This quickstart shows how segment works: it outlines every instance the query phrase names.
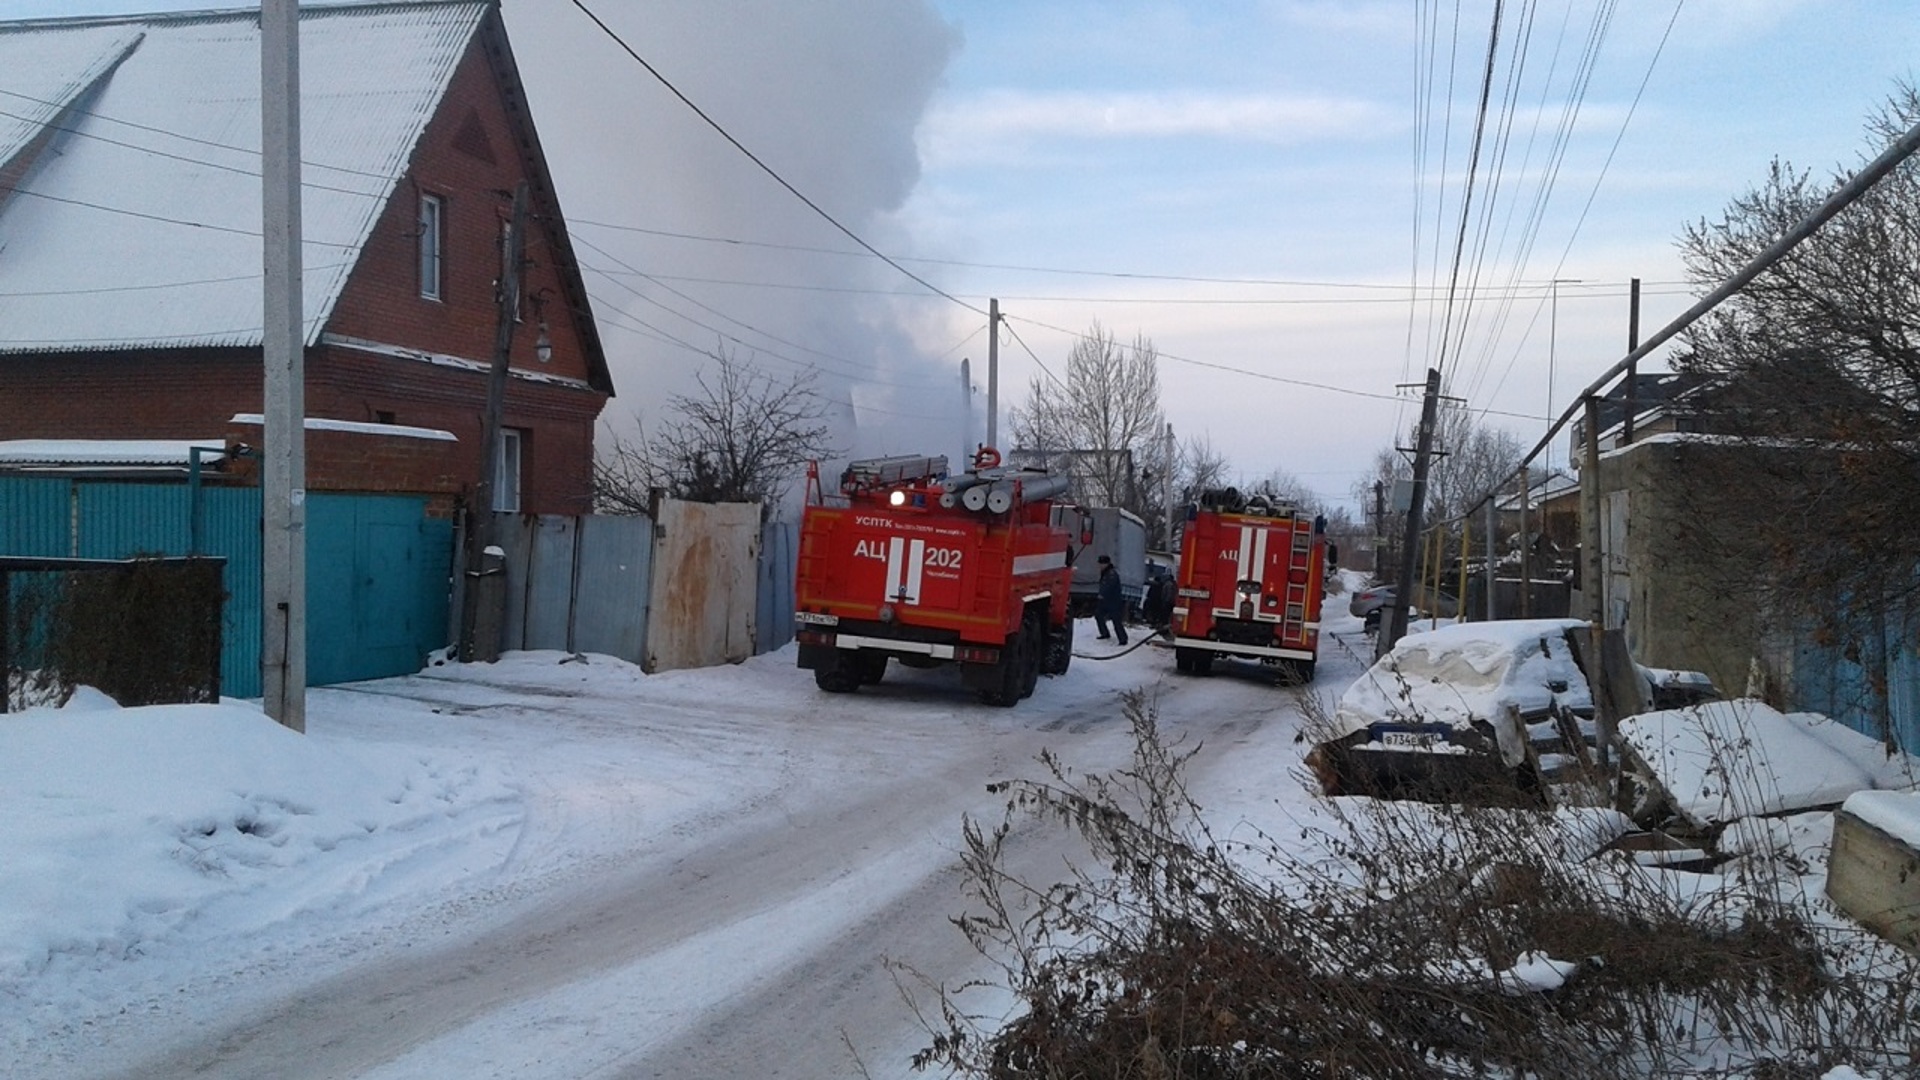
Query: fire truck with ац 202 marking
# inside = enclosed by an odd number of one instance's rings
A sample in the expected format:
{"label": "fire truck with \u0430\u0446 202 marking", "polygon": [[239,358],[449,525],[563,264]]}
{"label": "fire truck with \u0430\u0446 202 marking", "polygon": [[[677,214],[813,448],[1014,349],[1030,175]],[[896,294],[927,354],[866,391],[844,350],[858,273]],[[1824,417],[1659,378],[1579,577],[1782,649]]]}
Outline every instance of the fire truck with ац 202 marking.
{"label": "fire truck with \u0430\u0446 202 marking", "polygon": [[1327,547],[1322,521],[1303,516],[1289,503],[1242,496],[1235,488],[1208,490],[1188,510],[1182,536],[1171,625],[1177,671],[1206,675],[1217,656],[1253,659],[1276,669],[1281,684],[1302,685],[1312,680],[1315,666]]}
{"label": "fire truck with \u0430\u0446 202 marking", "polygon": [[881,681],[891,658],[915,668],[959,664],[963,682],[990,705],[1011,706],[1034,691],[1040,675],[1066,673],[1072,657],[1072,622],[1068,611],[1074,531],[1053,519],[1054,504],[1067,496],[1068,478],[1040,470],[1001,468],[997,451],[982,447],[968,472],[949,477],[946,457],[901,456],[854,461],[840,477],[841,498],[829,505],[815,465],[810,466],[796,569],[796,632],[799,668],[812,670],[820,689],[841,694]]}

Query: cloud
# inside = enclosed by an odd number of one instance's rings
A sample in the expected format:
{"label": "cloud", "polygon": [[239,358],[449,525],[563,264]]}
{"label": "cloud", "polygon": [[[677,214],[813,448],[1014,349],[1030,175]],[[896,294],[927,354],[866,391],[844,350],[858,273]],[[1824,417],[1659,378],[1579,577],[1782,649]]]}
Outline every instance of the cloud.
{"label": "cloud", "polygon": [[1367,101],[1320,96],[1220,94],[1193,91],[1090,93],[1036,93],[1002,90],[936,106],[923,126],[922,139],[932,155],[945,159],[967,145],[1053,139],[1151,139],[1196,138],[1287,144],[1334,139],[1366,139],[1376,137],[1393,117],[1392,111]]}

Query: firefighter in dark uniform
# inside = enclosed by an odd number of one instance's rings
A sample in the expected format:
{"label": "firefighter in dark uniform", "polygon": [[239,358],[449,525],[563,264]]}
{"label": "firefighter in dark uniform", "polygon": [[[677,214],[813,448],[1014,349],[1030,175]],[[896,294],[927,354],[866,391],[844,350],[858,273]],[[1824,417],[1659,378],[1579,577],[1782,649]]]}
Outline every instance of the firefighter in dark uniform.
{"label": "firefighter in dark uniform", "polygon": [[1098,557],[1099,573],[1095,617],[1098,639],[1105,640],[1109,638],[1109,621],[1112,625],[1113,637],[1121,647],[1128,644],[1125,626],[1125,604],[1119,575],[1109,556],[1103,554]]}

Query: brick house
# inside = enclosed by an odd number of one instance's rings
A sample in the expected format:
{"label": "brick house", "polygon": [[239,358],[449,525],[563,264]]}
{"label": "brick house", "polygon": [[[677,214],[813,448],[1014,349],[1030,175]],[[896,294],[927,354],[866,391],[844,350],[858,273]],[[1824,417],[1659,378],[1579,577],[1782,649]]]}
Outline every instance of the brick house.
{"label": "brick house", "polygon": [[[479,476],[484,406],[498,318],[495,288],[514,187],[525,180],[532,196],[495,488],[497,509],[576,514],[589,510],[593,427],[613,389],[587,297],[496,3],[462,0],[310,7],[301,11],[303,293],[309,490],[424,493],[449,510]],[[259,10],[0,23],[0,440],[218,439],[260,445],[262,398]]]}

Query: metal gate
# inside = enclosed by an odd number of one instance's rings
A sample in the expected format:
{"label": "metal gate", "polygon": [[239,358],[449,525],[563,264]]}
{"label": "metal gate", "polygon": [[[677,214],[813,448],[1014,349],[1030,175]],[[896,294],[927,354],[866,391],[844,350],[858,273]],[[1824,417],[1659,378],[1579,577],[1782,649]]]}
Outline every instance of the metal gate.
{"label": "metal gate", "polygon": [[[122,558],[145,554],[164,555],[209,554],[226,558],[221,685],[225,694],[247,698],[260,695],[261,505],[259,488],[216,485],[189,486],[184,480],[136,481],[0,476],[0,554],[51,557]],[[308,683],[320,685],[417,671],[430,651],[445,645],[452,538],[451,523],[427,516],[427,499],[415,496],[314,493],[308,499]],[[193,552],[197,498],[199,552]]]}

